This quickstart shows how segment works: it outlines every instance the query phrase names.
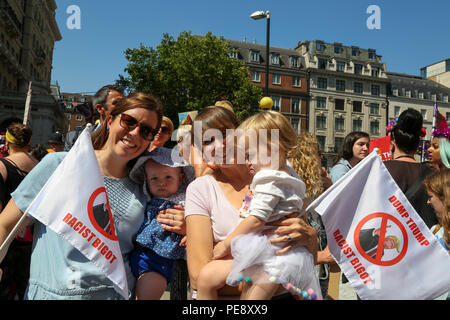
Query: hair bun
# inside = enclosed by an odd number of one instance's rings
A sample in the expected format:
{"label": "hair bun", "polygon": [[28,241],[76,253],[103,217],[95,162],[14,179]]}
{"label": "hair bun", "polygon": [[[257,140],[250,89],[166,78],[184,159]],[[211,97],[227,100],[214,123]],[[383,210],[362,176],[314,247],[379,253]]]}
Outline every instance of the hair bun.
{"label": "hair bun", "polygon": [[421,131],[423,124],[423,118],[420,112],[414,109],[408,109],[403,112],[402,112],[398,118],[397,127],[403,131],[404,132],[416,135],[421,133]]}

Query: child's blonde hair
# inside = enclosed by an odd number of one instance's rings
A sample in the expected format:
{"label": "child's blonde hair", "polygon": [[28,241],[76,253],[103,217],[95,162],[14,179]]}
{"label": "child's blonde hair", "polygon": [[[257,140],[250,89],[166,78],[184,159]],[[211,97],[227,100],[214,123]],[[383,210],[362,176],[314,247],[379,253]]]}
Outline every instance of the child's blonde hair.
{"label": "child's blonde hair", "polygon": [[272,140],[272,130],[278,130],[279,139],[278,143],[280,155],[285,159],[287,158],[287,154],[296,146],[297,140],[297,134],[285,116],[278,112],[269,110],[270,111],[262,111],[245,120],[238,128],[244,130],[244,131],[255,130],[258,138],[259,130],[263,129],[267,130],[267,144],[270,151],[270,143]]}
{"label": "child's blonde hair", "polygon": [[441,169],[441,170],[431,174],[424,179],[424,184],[427,190],[436,194],[443,204],[443,211],[441,216],[439,220],[440,226],[444,228],[444,240],[448,246],[450,243],[450,179],[450,169]]}

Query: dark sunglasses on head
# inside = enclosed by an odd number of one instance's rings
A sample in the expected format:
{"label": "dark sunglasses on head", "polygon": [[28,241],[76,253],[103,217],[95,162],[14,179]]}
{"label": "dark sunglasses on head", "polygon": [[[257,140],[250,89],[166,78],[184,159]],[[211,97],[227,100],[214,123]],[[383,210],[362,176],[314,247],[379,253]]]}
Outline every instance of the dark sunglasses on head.
{"label": "dark sunglasses on head", "polygon": [[152,141],[154,137],[156,133],[155,134],[155,129],[147,125],[140,123],[137,119],[127,114],[124,113],[120,114],[120,126],[130,132],[139,126],[139,132],[140,136],[146,140]]}

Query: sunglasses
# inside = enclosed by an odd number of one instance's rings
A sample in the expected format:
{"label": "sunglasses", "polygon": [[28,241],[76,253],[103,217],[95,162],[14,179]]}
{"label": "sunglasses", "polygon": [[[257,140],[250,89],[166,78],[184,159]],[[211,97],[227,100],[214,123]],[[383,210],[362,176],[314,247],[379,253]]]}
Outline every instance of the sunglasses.
{"label": "sunglasses", "polygon": [[151,142],[156,134],[155,129],[147,125],[140,123],[137,119],[127,114],[123,113],[121,114],[120,115],[120,126],[125,129],[129,132],[133,130],[137,127],[139,126],[139,133],[142,138]]}
{"label": "sunglasses", "polygon": [[166,134],[170,134],[171,132],[170,128],[166,126],[161,126],[160,129],[161,133]]}

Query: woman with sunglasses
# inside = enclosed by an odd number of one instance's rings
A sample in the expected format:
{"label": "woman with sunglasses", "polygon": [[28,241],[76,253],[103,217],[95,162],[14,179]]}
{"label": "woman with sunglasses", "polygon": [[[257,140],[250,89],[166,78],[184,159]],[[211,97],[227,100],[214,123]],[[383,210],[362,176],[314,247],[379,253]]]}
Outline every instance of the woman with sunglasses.
{"label": "woman with sunglasses", "polygon": [[[134,93],[120,100],[99,129],[92,136],[93,146],[106,187],[125,267],[131,297],[134,291],[135,281],[129,266],[129,254],[133,248],[133,239],[143,222],[146,199],[141,186],[137,185],[128,177],[130,161],[134,160],[146,150],[160,126],[162,115],[161,107],[158,101],[152,97],[141,93]],[[112,282],[92,263],[70,244],[57,234],[38,221],[34,221],[33,248],[30,270],[30,277],[25,299],[45,300],[80,299],[121,299],[114,289]],[[66,151],[47,155],[27,176],[12,195],[12,198],[0,215],[0,245],[4,241],[30,203],[66,155]]]}
{"label": "woman with sunglasses", "polygon": [[160,128],[156,135],[155,136],[149,148],[149,152],[155,149],[156,148],[163,147],[166,142],[170,140],[172,132],[174,131],[174,126],[172,122],[168,117],[164,116],[163,116]]}

